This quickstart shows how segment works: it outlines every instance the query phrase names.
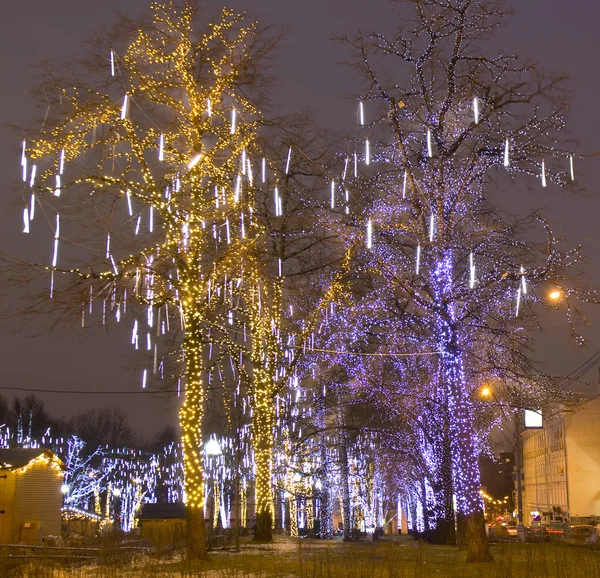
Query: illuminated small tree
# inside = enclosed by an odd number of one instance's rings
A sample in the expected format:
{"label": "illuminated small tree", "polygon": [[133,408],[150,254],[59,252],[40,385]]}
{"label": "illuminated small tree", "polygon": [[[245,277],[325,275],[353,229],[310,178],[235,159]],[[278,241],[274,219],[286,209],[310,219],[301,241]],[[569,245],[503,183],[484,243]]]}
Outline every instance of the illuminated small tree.
{"label": "illuminated small tree", "polygon": [[[245,191],[252,179],[251,155],[256,154],[256,130],[261,118],[255,105],[269,81],[257,68],[257,62],[269,51],[274,38],[263,41],[255,24],[245,24],[245,18],[226,9],[215,21],[203,22],[193,1],[177,8],[159,3],[151,4],[152,20],[138,24],[123,19],[114,39],[99,43],[89,59],[75,64],[65,77],[48,70],[37,92],[46,113],[41,132],[23,142],[22,165],[27,188],[23,230],[28,233],[35,214],[43,211],[55,227],[51,264],[33,270],[50,272],[50,305],[63,311],[72,311],[74,302],[81,305],[82,324],[97,300],[102,303],[102,323],[134,311],[132,343],[147,350],[152,360],[143,372],[141,385],[145,388],[152,374],[163,377],[169,360],[163,358],[160,336],[175,332],[182,346],[175,358],[184,366],[185,398],[181,411],[189,556],[204,555],[204,501],[201,428],[205,395],[203,350],[207,323],[213,319],[221,282],[240,273],[245,250],[252,241],[252,209]],[[136,38],[119,50],[133,32]]]}

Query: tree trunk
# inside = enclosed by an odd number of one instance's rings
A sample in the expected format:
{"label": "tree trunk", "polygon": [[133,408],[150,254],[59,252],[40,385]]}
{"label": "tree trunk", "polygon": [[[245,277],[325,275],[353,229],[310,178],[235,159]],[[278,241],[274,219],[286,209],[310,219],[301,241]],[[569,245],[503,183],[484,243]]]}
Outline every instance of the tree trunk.
{"label": "tree trunk", "polygon": [[452,476],[457,499],[457,514],[462,517],[460,526],[462,534],[459,538],[460,543],[466,547],[468,562],[487,561],[492,560],[486,533],[480,491],[481,486],[475,430],[474,431],[472,405],[467,390],[461,341],[455,321],[455,313],[452,305],[453,287],[453,255],[451,250],[446,250],[439,259],[435,271],[436,285],[436,300],[440,305],[440,311],[437,322],[441,348],[439,380],[445,389],[452,446]]}
{"label": "tree trunk", "polygon": [[253,427],[253,440],[256,474],[255,478],[256,528],[253,541],[258,542],[272,542],[273,502],[272,471],[273,437],[273,428],[275,420],[275,414],[271,392],[271,382],[265,371],[261,369],[255,369],[254,375],[255,381],[255,386],[252,423]]}
{"label": "tree trunk", "polygon": [[439,441],[439,452],[438,456],[439,462],[437,481],[435,490],[436,512],[436,526],[430,540],[432,543],[450,545],[456,544],[456,534],[453,499],[452,462],[452,452],[448,419],[445,419]]}
{"label": "tree trunk", "polygon": [[240,464],[239,439],[238,441],[238,446],[236,449],[236,470],[234,488],[234,508],[235,526],[234,531],[235,549],[236,553],[240,551],[240,544],[241,522],[240,518],[241,514],[240,501]]}
{"label": "tree trunk", "polygon": [[319,478],[321,482],[321,488],[319,492],[319,535],[321,539],[333,539],[333,498],[330,491],[329,480],[333,477],[330,472],[329,458],[327,454],[327,447],[325,431],[325,402],[324,397],[319,396],[315,416],[315,426],[321,430],[318,439],[321,462],[319,473]]}
{"label": "tree trunk", "polygon": [[347,438],[345,430],[342,430],[339,440],[340,472],[340,478],[343,516],[343,541],[352,541],[351,505],[350,500],[349,475],[349,470],[347,450]]}
{"label": "tree trunk", "polygon": [[263,511],[261,512],[257,512],[256,517],[256,526],[253,541],[260,543],[269,543],[273,541],[272,526],[272,517],[270,511]]}
{"label": "tree trunk", "polygon": [[186,325],[186,334],[184,342],[184,346],[186,369],[186,388],[185,399],[179,413],[182,436],[184,475],[184,489],[186,497],[186,509],[187,523],[186,527],[187,541],[187,556],[191,559],[202,558],[206,552],[205,539],[204,514],[204,483],[202,439],[202,424],[204,397],[203,383],[201,378],[203,367],[201,348],[202,338],[202,329],[196,317],[192,314],[185,317]]}
{"label": "tree trunk", "polygon": [[324,486],[319,495],[320,504],[319,513],[319,533],[321,539],[333,539],[332,509],[332,501],[330,492],[328,486]]}
{"label": "tree trunk", "polygon": [[206,548],[204,516],[204,509],[186,506],[186,551],[188,559],[201,559],[205,556]]}
{"label": "tree trunk", "polygon": [[489,548],[488,538],[485,529],[484,512],[480,509],[467,516],[461,516],[461,528],[462,534],[461,539],[467,552],[466,562],[493,562],[493,557]]}

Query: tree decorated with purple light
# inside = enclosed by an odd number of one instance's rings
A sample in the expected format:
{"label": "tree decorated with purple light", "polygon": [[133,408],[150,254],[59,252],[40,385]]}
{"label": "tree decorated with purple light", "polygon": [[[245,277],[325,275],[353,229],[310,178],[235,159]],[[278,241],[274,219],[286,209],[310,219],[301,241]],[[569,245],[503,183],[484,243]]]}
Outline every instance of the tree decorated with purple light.
{"label": "tree decorated with purple light", "polygon": [[[343,39],[352,46],[355,67],[363,73],[366,83],[359,105],[358,119],[365,137],[357,141],[355,158],[366,163],[349,187],[362,191],[367,239],[363,270],[371,276],[369,291],[362,290],[362,324],[353,323],[353,336],[360,325],[364,345],[407,355],[437,354],[431,370],[432,394],[447,414],[451,454],[445,475],[456,493],[459,540],[468,550],[468,560],[490,560],[484,526],[478,465],[479,441],[475,428],[472,396],[483,374],[512,382],[515,389],[533,393],[549,385],[528,357],[529,329],[535,326],[547,287],[560,287],[573,334],[576,330],[577,300],[588,296],[570,281],[580,258],[579,249],[565,250],[539,212],[511,221],[500,205],[502,187],[534,187],[538,195],[549,185],[571,187],[575,177],[572,153],[558,146],[567,108],[561,78],[543,76],[529,63],[513,55],[488,56],[481,40],[492,37],[509,13],[502,1],[474,2],[470,0],[408,0],[402,4],[403,25],[394,36],[356,34]],[[445,512],[448,522],[453,512]]]}

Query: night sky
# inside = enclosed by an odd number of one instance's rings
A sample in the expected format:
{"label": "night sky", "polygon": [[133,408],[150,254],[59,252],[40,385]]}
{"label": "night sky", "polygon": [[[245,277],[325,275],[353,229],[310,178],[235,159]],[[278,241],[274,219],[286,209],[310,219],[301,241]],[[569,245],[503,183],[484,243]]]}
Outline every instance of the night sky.
{"label": "night sky", "polygon": [[[109,26],[117,8],[135,17],[147,8],[149,0],[101,0],[22,0],[3,3],[0,30],[0,77],[3,81],[0,96],[0,249],[8,254],[51,260],[51,243],[36,247],[22,233],[19,178],[20,132],[7,125],[30,126],[34,109],[27,92],[34,81],[34,66],[43,58],[67,60],[86,48],[80,42],[99,25]],[[388,0],[304,0],[296,3],[283,0],[231,0],[226,6],[246,11],[263,22],[286,26],[289,31],[277,55],[275,70],[280,79],[274,98],[285,112],[311,107],[321,122],[339,129],[352,129],[356,104],[350,95],[360,90],[359,80],[339,62],[345,59],[346,49],[330,40],[332,34],[361,28],[365,32],[390,30],[399,17]],[[21,329],[16,321],[5,321],[0,328],[0,387],[8,387],[94,391],[105,389],[139,391],[140,381],[134,350],[129,344],[129,326],[108,331],[104,328],[81,330],[74,328],[40,335],[43,324],[30,324]],[[568,73],[573,94],[569,129],[580,142],[579,152],[591,155],[600,150],[600,73],[597,61],[600,54],[600,3],[589,0],[520,0],[517,13],[495,43],[508,52],[519,52],[533,58],[545,69]],[[587,195],[573,198],[557,190],[534,187],[525,202],[528,208],[544,207],[556,230],[574,243],[582,243],[590,260],[590,277],[600,285],[600,244],[597,224],[600,206],[596,183],[600,182],[599,158],[593,157],[576,165],[577,176],[588,187]],[[176,423],[177,402],[158,401],[152,394],[135,395],[85,395],[39,394],[53,415],[70,415],[92,407],[120,405],[131,417],[133,427],[149,436],[167,423]],[[585,351],[568,344],[566,325],[557,313],[547,317],[545,335],[540,336],[536,355],[548,371],[567,375],[600,348],[600,311],[589,309],[593,324],[586,333],[589,347]],[[516,212],[525,210],[519,190],[507,195],[508,208]],[[3,293],[2,312],[11,311],[10,294]],[[598,369],[588,372],[587,380],[598,383]],[[10,397],[16,392],[0,391]]]}

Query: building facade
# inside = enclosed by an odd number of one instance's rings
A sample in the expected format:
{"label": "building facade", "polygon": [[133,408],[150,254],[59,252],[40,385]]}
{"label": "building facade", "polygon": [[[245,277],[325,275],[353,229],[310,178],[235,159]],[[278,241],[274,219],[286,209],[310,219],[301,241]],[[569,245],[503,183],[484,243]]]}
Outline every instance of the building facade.
{"label": "building facade", "polygon": [[576,521],[582,518],[600,517],[600,396],[583,401],[573,408],[544,411],[543,428],[526,430],[522,433],[523,449],[523,471],[524,477],[523,500],[524,522],[528,526],[537,516],[543,522],[570,520]]}
{"label": "building facade", "polygon": [[61,510],[63,499],[61,488],[63,481],[63,465],[50,450],[40,449],[0,449],[0,543],[25,543],[34,545],[42,543],[45,536],[61,536]]}

